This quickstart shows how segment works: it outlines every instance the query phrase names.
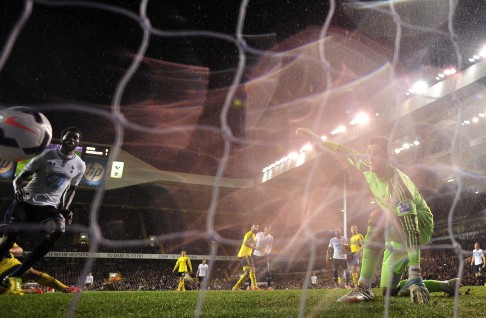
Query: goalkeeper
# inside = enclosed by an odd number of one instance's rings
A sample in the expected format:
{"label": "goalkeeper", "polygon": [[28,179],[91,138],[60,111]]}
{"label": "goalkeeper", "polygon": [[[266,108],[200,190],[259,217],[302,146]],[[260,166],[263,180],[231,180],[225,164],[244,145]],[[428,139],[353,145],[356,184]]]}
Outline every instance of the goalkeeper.
{"label": "goalkeeper", "polygon": [[409,292],[413,303],[426,303],[429,299],[429,292],[425,286],[421,276],[420,261],[420,245],[425,244],[429,241],[433,231],[433,216],[430,209],[416,187],[407,175],[392,165],[388,146],[389,142],[386,137],[376,137],[370,140],[367,149],[367,156],[360,155],[353,149],[334,142],[320,140],[316,134],[307,128],[299,128],[296,132],[298,136],[303,136],[326,149],[342,155],[354,166],[363,173],[373,195],[381,209],[371,213],[369,220],[363,253],[362,265],[358,285],[346,295],[340,298],[338,302],[358,302],[375,299],[371,289],[372,278],[374,277],[380,256],[384,248],[384,253],[380,285],[384,291],[390,287],[395,291],[402,273],[408,264],[408,279],[398,294]]}

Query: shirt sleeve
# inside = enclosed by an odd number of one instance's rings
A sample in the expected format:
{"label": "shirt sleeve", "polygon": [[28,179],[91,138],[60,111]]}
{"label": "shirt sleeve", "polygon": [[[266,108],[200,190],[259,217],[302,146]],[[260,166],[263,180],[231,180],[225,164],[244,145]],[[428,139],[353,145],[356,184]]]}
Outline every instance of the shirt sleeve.
{"label": "shirt sleeve", "polygon": [[348,162],[362,172],[368,170],[369,170],[369,163],[365,156],[354,149],[338,143],[330,141],[322,141],[321,146],[326,149],[334,152],[338,155],[346,158]]}
{"label": "shirt sleeve", "polygon": [[78,186],[80,182],[81,181],[86,169],[86,164],[83,162],[81,162],[81,163],[78,169],[79,169],[79,173],[71,180],[71,185],[76,186]]}
{"label": "shirt sleeve", "polygon": [[43,162],[44,162],[45,152],[44,152],[39,155],[35,157],[30,161],[27,164],[22,171],[22,172],[27,171],[33,173],[37,172],[41,167]]}

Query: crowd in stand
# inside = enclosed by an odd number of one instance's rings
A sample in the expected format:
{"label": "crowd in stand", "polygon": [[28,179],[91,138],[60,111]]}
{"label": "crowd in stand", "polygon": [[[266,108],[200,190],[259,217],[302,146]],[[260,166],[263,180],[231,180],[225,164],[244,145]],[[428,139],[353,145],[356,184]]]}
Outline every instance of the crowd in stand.
{"label": "crowd in stand", "polygon": [[[148,233],[159,234],[177,232],[184,233],[186,224],[178,219],[179,215],[164,215],[162,220],[153,221],[152,217],[161,217],[159,211],[153,215],[145,210],[142,218],[138,208],[109,206],[103,206],[98,220],[103,238],[113,242],[124,243],[119,246],[102,244],[97,247],[97,252],[113,253],[174,254],[180,252],[182,247],[188,249],[188,254],[197,255],[208,255],[211,244],[204,236],[179,237],[150,242]],[[175,290],[177,286],[177,277],[171,272],[176,260],[96,259],[92,268],[88,268],[95,278],[92,290]],[[445,280],[458,276],[460,261],[465,259],[462,277],[462,285],[472,285],[476,283],[470,262],[474,242],[479,239],[481,246],[486,247],[486,241],[482,240],[483,234],[458,241],[464,254],[458,255],[455,249],[427,249],[423,251],[422,266],[422,277],[426,279]],[[79,258],[48,258],[35,265],[37,269],[44,271],[70,285],[83,284],[82,271],[86,260]],[[273,289],[300,289],[307,285],[305,270],[308,266],[304,262],[298,266],[281,266],[281,264],[273,264]],[[228,261],[222,261],[214,263],[209,283],[208,288],[214,290],[230,290],[238,276],[239,265]],[[54,246],[53,251],[76,252],[89,252],[89,238],[84,241],[80,239],[81,232],[68,228],[68,233]],[[330,270],[325,268],[325,264],[315,264],[314,269],[318,277],[317,288],[333,288],[334,284]],[[77,214],[76,224],[89,227],[89,210],[87,205],[80,204],[75,207]],[[34,246],[40,233],[31,233],[31,235],[23,235],[19,244],[28,248]],[[226,228],[224,237],[241,240],[241,231],[236,230],[240,224]],[[218,255],[235,256],[235,246],[218,244]],[[444,221],[449,209],[440,206],[442,200],[437,200],[435,212]],[[221,215],[219,222],[226,224],[234,222],[231,215]],[[474,220],[470,212],[454,216],[455,221],[467,218]],[[435,233],[435,237],[447,235],[446,227],[441,226]],[[197,289],[196,281],[187,280],[186,289]],[[0,200],[0,208],[4,211],[11,198]],[[468,231],[482,230],[483,222],[477,222],[477,228],[467,228]],[[146,244],[130,244],[131,240],[145,240]],[[118,279],[110,280],[109,273],[119,273]],[[456,224],[454,229],[459,229],[463,232],[468,232]],[[379,271],[373,285],[377,287]],[[434,243],[450,244],[450,241]],[[197,269],[198,261],[192,265]],[[477,215],[479,209],[473,209]],[[149,227],[158,224],[157,228]],[[169,224],[174,228],[168,229]]]}
{"label": "crowd in stand", "polygon": [[[171,271],[176,260],[128,259],[96,259],[90,270],[95,278],[91,290],[115,290],[120,291],[131,290],[158,291],[175,290],[178,283],[178,277]],[[465,254],[458,257],[454,250],[446,249],[432,249],[423,251],[422,270],[424,279],[447,280],[458,276],[459,262],[461,258],[465,260],[462,280],[463,286],[475,285],[474,275],[470,263],[469,246],[473,244],[472,240],[462,242]],[[318,278],[317,286],[310,286],[309,282],[305,282],[306,271],[291,272],[285,271],[285,267],[277,264],[273,267],[272,280],[273,289],[301,289],[305,286],[312,288],[334,288],[331,268],[316,268],[315,272]],[[85,280],[81,276],[86,260],[79,258],[47,258],[38,264],[37,269],[44,271],[71,285],[77,284]],[[232,266],[235,261],[208,262],[212,268],[208,289],[213,290],[230,290],[238,276],[238,266]],[[194,272],[191,278],[186,280],[186,289],[191,290],[198,288],[197,281],[194,277],[199,261],[193,261]],[[116,279],[110,279],[109,273],[117,273]],[[373,285],[378,287],[379,271]],[[303,270],[307,266],[302,266]],[[263,284],[264,279],[260,279]]]}

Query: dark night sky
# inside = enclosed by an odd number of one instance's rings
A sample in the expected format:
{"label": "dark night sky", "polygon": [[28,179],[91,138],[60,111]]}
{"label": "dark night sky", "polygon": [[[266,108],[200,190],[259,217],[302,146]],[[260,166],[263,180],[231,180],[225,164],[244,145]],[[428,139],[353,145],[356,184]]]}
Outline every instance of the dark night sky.
{"label": "dark night sky", "polygon": [[[120,14],[87,8],[67,6],[49,6],[42,3],[35,3],[31,16],[18,38],[5,66],[0,72],[0,105],[9,106],[17,105],[78,104],[108,110],[117,84],[128,66],[142,39],[142,33],[138,23]],[[266,40],[250,42],[256,47],[264,51],[310,27],[323,26],[329,7],[328,1],[287,0],[277,2],[260,0],[249,1],[243,34],[260,35],[274,34]],[[152,36],[146,56],[147,60],[168,62],[205,68],[209,89],[216,89],[229,86],[238,60],[236,46],[221,40],[201,37],[171,38]],[[147,10],[152,26],[161,30],[203,30],[234,35],[240,3],[236,1],[219,0],[201,1],[150,1]],[[402,69],[415,71],[425,66],[441,67],[454,64],[456,60],[448,37],[431,37],[432,41],[423,41],[423,34],[404,38],[401,44],[400,58]],[[454,27],[459,37],[461,53],[471,53],[484,39],[484,33],[486,5],[482,1],[460,0],[457,7]],[[51,112],[47,111],[56,131],[66,124],[79,126],[86,131],[85,136],[92,141],[109,142],[113,141],[110,129],[101,133],[91,127],[110,127],[110,123],[103,119],[79,113],[74,116],[66,116],[66,112]],[[156,73],[145,63],[128,86],[121,104],[130,105],[141,103],[140,95],[151,96],[155,99],[171,99],[166,95],[153,93],[157,86],[148,80],[168,74]],[[3,1],[0,5],[0,43],[4,44],[22,9],[22,2]],[[338,0],[331,26],[336,29],[353,31],[363,27],[349,17],[343,9],[350,1]],[[218,127],[221,104],[206,101],[199,115],[198,123]],[[99,1],[99,3],[120,5],[136,14],[138,10],[138,1]],[[394,38],[385,39],[378,37],[373,40],[393,48]],[[183,98],[180,90],[172,88],[173,101],[181,102],[176,97]],[[238,126],[239,114],[231,114],[235,122],[229,122],[234,127]],[[247,68],[251,68],[254,56],[249,54]],[[198,141],[189,136],[189,143],[194,148]],[[447,25],[443,24],[438,28],[447,32]],[[169,153],[179,151],[172,149],[163,149]],[[174,160],[182,159],[174,153]],[[373,38],[373,31],[367,34]]]}

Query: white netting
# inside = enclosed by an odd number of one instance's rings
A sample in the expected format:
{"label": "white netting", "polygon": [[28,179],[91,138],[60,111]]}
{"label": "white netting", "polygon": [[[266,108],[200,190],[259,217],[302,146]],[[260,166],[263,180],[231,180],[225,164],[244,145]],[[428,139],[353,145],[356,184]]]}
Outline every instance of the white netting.
{"label": "white netting", "polygon": [[[470,253],[472,241],[482,233],[482,223],[473,221],[485,210],[480,201],[484,186],[484,110],[481,80],[484,72],[479,40],[470,27],[479,24],[479,10],[470,12],[453,0],[405,1],[342,1],[328,2],[292,1],[282,4],[246,1],[230,5],[222,1],[207,2],[149,1],[114,5],[112,1],[25,1],[21,4],[1,4],[7,18],[1,20],[3,49],[0,58],[0,102],[2,106],[25,105],[38,108],[50,118],[55,133],[65,126],[79,126],[84,134],[83,143],[110,146],[109,170],[114,160],[125,162],[125,175],[122,179],[108,178],[95,190],[81,189],[74,201],[80,215],[69,233],[89,235],[89,253],[155,244],[161,253],[174,254],[183,248],[201,251],[201,255],[235,256],[243,235],[253,223],[273,225],[275,241],[273,265],[283,271],[300,266],[304,291],[311,275],[322,263],[322,248],[326,249],[330,230],[357,223],[363,234],[371,207],[368,188],[360,175],[333,157],[304,147],[304,142],[294,135],[297,127],[308,127],[329,138],[364,152],[367,140],[373,135],[387,135],[396,149],[397,164],[416,182],[435,213],[434,244],[423,248],[425,254],[448,250],[455,270],[446,273],[464,277],[464,260]],[[348,124],[359,111],[370,115],[369,125]],[[95,258],[88,258],[79,277],[79,285],[93,268]],[[133,219],[140,219],[133,236],[123,237]],[[194,315],[200,316],[205,293],[201,291]],[[73,298],[68,315],[73,316],[80,297]],[[424,78],[427,84],[410,89],[418,78]],[[303,292],[299,317],[304,315],[306,296]],[[349,130],[330,134],[341,125]],[[457,297],[453,316],[458,316]],[[385,316],[390,313],[387,298]],[[207,241],[206,250],[198,248]]]}

